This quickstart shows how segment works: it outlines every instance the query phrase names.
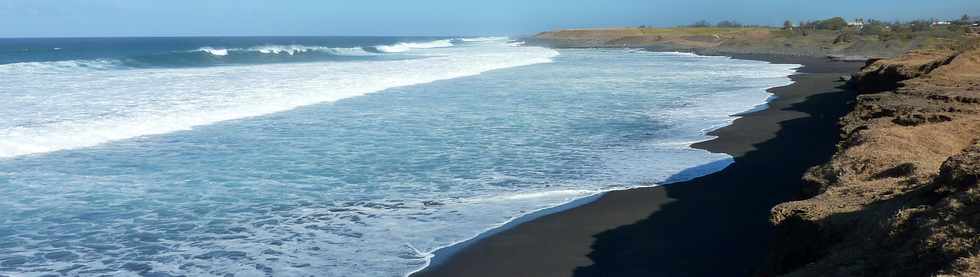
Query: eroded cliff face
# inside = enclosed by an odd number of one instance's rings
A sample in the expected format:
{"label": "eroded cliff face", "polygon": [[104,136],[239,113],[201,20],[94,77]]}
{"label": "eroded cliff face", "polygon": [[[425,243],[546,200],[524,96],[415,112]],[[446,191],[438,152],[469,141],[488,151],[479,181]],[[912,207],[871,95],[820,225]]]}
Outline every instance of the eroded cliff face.
{"label": "eroded cliff face", "polygon": [[853,111],[841,120],[842,140],[831,162],[811,169],[804,178],[807,183],[808,199],[779,205],[772,210],[771,221],[776,227],[776,233],[767,267],[760,276],[980,276],[980,125],[980,50],[972,46],[956,50],[915,51],[894,59],[874,61],[853,77],[853,82],[860,92]]}
{"label": "eroded cliff face", "polygon": [[892,59],[878,60],[872,61],[858,74],[854,75],[854,83],[859,91],[869,92],[876,91],[896,90],[902,81],[919,77],[925,75],[938,68],[951,62],[956,55],[955,51],[948,49],[936,49],[934,50],[914,50],[896,58]]}

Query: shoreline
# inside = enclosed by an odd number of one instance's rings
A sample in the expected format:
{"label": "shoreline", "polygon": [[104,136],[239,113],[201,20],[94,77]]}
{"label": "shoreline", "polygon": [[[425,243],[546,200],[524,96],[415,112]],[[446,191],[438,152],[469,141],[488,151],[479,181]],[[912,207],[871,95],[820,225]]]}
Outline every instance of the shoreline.
{"label": "shoreline", "polygon": [[[685,182],[720,171],[734,163],[734,158],[729,154],[729,158],[701,165],[683,170],[663,181],[645,185],[626,188],[618,188],[595,192],[590,195],[568,201],[554,206],[532,211],[512,218],[498,225],[489,228],[471,237],[437,248],[430,252],[425,253],[413,248],[419,254],[425,254],[428,258],[424,266],[408,273],[403,276],[413,276],[419,273],[427,271],[430,267],[437,267],[452,259],[456,253],[480,241],[528,222],[553,214],[569,210],[595,202],[609,192],[654,188],[675,183]],[[713,132],[733,124],[735,120],[756,112],[768,109],[771,102],[779,98],[770,92],[771,89],[790,85],[795,82],[791,80],[790,84],[772,87],[765,90],[769,95],[765,101],[755,105],[745,111],[730,115],[733,119],[728,123],[705,130],[705,139],[693,142],[687,147],[697,149],[693,145],[710,141],[717,139]],[[714,54],[706,54],[694,52],[666,51],[661,51],[649,49],[634,49],[640,51],[686,54],[701,56],[721,56],[736,59],[768,62],[772,64],[779,64],[762,59],[733,57],[735,54],[726,55]],[[719,169],[696,176],[687,176],[683,174],[689,170],[705,167],[714,167]],[[799,69],[805,65],[788,62],[783,64],[798,65],[794,73],[789,76],[800,74]],[[562,48],[566,49],[603,49],[601,48]],[[723,163],[723,166],[716,166]]]}
{"label": "shoreline", "polygon": [[[425,267],[407,274],[411,276],[586,276],[617,274],[608,270],[627,270],[636,268],[602,269],[588,270],[589,257],[594,256],[597,245],[591,245],[591,254],[581,251],[583,238],[597,236],[604,232],[634,225],[642,220],[644,211],[657,211],[675,201],[670,192],[727,171],[739,164],[739,160],[752,150],[753,143],[748,143],[740,133],[752,132],[739,122],[748,117],[767,117],[758,115],[778,108],[784,104],[794,104],[799,97],[784,97],[785,90],[791,90],[800,83],[801,77],[819,73],[822,81],[835,80],[840,75],[824,76],[828,74],[849,74],[861,66],[857,63],[842,63],[814,57],[796,56],[728,54],[733,59],[753,60],[784,64],[801,64],[800,68],[790,78],[793,84],[767,89],[772,95],[767,101],[752,109],[732,116],[738,117],[730,124],[705,134],[714,138],[693,144],[689,147],[731,155],[735,162],[722,170],[694,179],[650,186],[602,192],[518,217],[469,239],[433,251]],[[604,230],[581,228],[586,230],[567,230],[568,227],[588,227],[590,221],[603,221]],[[564,242],[571,242],[579,246],[578,255],[568,253]],[[509,254],[510,250],[527,251],[540,253]],[[598,265],[595,260],[603,260],[599,255],[593,259],[592,267]],[[585,224],[569,224],[569,218]],[[646,206],[638,212],[633,206]],[[701,55],[719,55],[715,53],[707,54],[695,53]],[[836,143],[836,131],[832,140]],[[829,160],[832,151],[825,156]],[[562,254],[557,259],[553,254]],[[541,227],[552,227],[543,231]],[[633,259],[644,259],[633,255]],[[655,273],[646,271],[634,273]]]}
{"label": "shoreline", "polygon": [[[458,252],[480,241],[528,222],[553,214],[569,210],[592,203],[610,192],[651,188],[688,181],[720,171],[734,163],[734,158],[729,154],[729,158],[716,161],[683,170],[665,180],[647,185],[642,185],[625,188],[616,188],[595,192],[589,195],[578,198],[549,207],[536,210],[516,216],[502,223],[487,229],[471,237],[437,248],[430,252],[425,253],[413,248],[418,253],[428,257],[424,266],[404,275],[408,277],[427,270],[431,267],[437,267],[449,260]],[[770,94],[764,102],[755,105],[745,111],[730,115],[733,119],[725,124],[705,130],[705,139],[692,142],[686,147],[697,149],[692,145],[718,139],[712,133],[717,130],[732,125],[734,121],[749,114],[768,109],[770,103],[778,98],[775,94],[770,93],[771,89],[788,85],[782,85],[768,88],[764,91]],[[732,55],[723,55],[705,54],[693,52],[667,51],[659,51],[648,49],[633,49],[640,51],[686,54],[701,56],[721,56],[735,59],[771,62],[761,59],[737,58]],[[706,167],[718,168],[717,170],[695,176],[688,176],[683,173],[691,170]],[[786,77],[798,74],[802,64],[784,63],[800,66],[795,69],[794,73]],[[565,49],[604,49],[602,48],[561,48]],[[791,80],[789,85],[795,82]]]}

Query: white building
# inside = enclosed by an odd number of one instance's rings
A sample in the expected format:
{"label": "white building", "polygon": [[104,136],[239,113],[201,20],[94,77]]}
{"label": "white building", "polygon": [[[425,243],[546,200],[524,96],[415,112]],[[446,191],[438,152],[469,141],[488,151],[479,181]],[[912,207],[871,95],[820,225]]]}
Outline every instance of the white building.
{"label": "white building", "polygon": [[853,27],[859,29],[863,29],[863,28],[865,24],[863,21],[851,21],[846,24],[850,27]]}

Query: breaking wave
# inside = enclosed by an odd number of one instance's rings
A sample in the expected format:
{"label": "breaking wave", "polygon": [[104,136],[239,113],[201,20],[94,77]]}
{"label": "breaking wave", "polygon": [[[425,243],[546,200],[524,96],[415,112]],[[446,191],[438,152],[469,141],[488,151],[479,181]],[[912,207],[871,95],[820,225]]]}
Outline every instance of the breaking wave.
{"label": "breaking wave", "polygon": [[421,50],[453,47],[458,45],[481,44],[497,42],[507,43],[511,46],[521,46],[503,37],[488,37],[484,38],[468,38],[446,39],[422,42],[401,42],[385,45],[341,47],[331,47],[314,45],[292,44],[278,45],[274,44],[245,47],[233,47],[205,46],[190,50],[182,50],[117,57],[53,61],[38,61],[0,64],[0,72],[27,70],[36,71],[40,73],[54,73],[78,69],[101,70],[144,68],[174,68],[203,67],[229,65],[245,65],[334,61],[353,61],[407,59],[424,57],[426,53],[413,53]]}
{"label": "breaking wave", "polygon": [[444,40],[439,40],[435,41],[418,43],[416,42],[404,42],[391,45],[384,45],[372,47],[378,51],[386,53],[398,53],[410,51],[416,49],[423,49],[442,48],[453,47],[454,45],[451,39]]}
{"label": "breaking wave", "polygon": [[228,54],[228,50],[226,49],[219,49],[208,47],[203,47],[196,50],[195,51],[203,52],[216,56],[227,56]]}
{"label": "breaking wave", "polygon": [[93,60],[72,60],[44,62],[28,62],[5,64],[0,64],[0,74],[22,72],[29,72],[37,74],[42,74],[46,73],[53,74],[71,72],[82,70],[108,70],[124,68],[125,66],[121,61],[109,59],[97,59]]}
{"label": "breaking wave", "polygon": [[235,48],[229,49],[221,48],[203,47],[189,52],[201,52],[216,56],[228,56],[229,53],[236,54],[254,54],[256,53],[270,55],[286,55],[293,56],[308,53],[322,53],[340,56],[365,56],[376,55],[376,53],[371,53],[360,47],[351,47],[345,48],[317,46],[295,45],[266,45],[247,48]]}
{"label": "breaking wave", "polygon": [[[8,103],[0,103],[0,118],[9,119],[0,126],[0,158],[93,146],[112,141],[185,130],[218,122],[279,112],[307,105],[353,97],[387,89],[479,74],[491,70],[549,62],[559,53],[543,48],[516,48],[500,43],[409,59],[391,59],[368,62],[364,61],[275,64],[229,67],[158,68],[162,65],[197,64],[218,60],[233,59],[240,63],[252,61],[268,61],[270,56],[284,60],[306,55],[327,55],[337,57],[338,53],[374,56],[356,49],[289,46],[265,46],[241,50],[212,48],[176,55],[133,58],[122,60],[85,60],[19,63],[0,65],[0,75],[5,76],[5,82],[0,83],[0,91],[11,91]],[[441,41],[432,43],[402,44],[404,47],[438,47],[445,44]],[[15,111],[25,109],[32,111],[29,116]],[[110,70],[125,66],[132,70]],[[38,74],[44,74],[43,82],[39,82]]]}

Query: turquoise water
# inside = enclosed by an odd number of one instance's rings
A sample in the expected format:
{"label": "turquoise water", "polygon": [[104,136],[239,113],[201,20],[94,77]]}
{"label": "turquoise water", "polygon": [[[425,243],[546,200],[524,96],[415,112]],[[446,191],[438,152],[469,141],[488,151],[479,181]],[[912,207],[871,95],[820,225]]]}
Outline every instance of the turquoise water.
{"label": "turquoise water", "polygon": [[[765,88],[787,84],[795,66],[687,54],[616,50],[556,50],[521,46],[506,39],[414,41],[391,39],[358,43],[364,48],[324,41],[315,47],[361,49],[370,57],[296,59],[295,54],[254,52],[247,55],[284,55],[257,62],[208,62],[189,65],[134,66],[114,57],[9,62],[0,66],[7,79],[0,87],[7,100],[0,107],[0,201],[0,275],[39,276],[47,274],[145,276],[401,276],[426,265],[432,251],[472,237],[520,215],[612,189],[645,186],[707,173],[717,167],[676,177],[684,169],[714,163],[722,167],[731,157],[688,148],[691,143],[707,139],[705,131],[731,123],[734,115],[766,102]],[[254,49],[263,45],[223,47],[214,42],[184,48]]]}

